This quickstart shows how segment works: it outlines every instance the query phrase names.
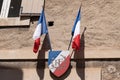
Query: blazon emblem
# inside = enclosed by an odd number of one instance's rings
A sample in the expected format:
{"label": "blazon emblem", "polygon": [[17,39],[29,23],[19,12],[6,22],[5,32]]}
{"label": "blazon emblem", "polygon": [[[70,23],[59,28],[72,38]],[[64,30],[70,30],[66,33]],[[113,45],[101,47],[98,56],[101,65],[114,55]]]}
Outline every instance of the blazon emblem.
{"label": "blazon emblem", "polygon": [[59,77],[64,74],[67,70],[69,66],[70,62],[70,60],[69,51],[51,51],[49,52],[48,65],[50,70],[55,76]]}

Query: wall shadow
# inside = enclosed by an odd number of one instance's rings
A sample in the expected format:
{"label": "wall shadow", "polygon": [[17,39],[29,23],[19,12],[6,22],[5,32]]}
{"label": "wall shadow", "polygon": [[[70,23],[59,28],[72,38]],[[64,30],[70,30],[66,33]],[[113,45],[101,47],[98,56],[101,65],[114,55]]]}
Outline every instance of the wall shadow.
{"label": "wall shadow", "polygon": [[0,66],[0,80],[23,80],[23,71],[21,69],[17,68],[12,68],[8,67]]}
{"label": "wall shadow", "polygon": [[40,79],[40,80],[44,80],[44,76],[45,64],[46,60],[45,59],[45,52],[49,50],[50,48],[49,38],[48,34],[46,34],[44,39],[43,42],[43,43],[40,50],[39,51],[37,59],[38,59],[37,64],[36,70],[38,75]]}
{"label": "wall shadow", "polygon": [[74,57],[74,58],[76,62],[76,71],[78,75],[80,78],[80,80],[85,80],[85,57],[84,56],[85,52],[84,54],[85,46],[85,41],[84,34],[86,30],[86,27],[85,27],[81,36],[80,43],[80,50],[75,52]]}

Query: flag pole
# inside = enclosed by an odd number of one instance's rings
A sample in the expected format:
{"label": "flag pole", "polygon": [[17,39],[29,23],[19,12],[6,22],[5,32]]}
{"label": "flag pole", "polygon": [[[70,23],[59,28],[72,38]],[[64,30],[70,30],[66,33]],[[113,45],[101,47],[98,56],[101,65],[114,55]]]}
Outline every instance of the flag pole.
{"label": "flag pole", "polygon": [[49,42],[50,48],[51,52],[52,50],[51,44],[50,40],[49,33],[48,34],[47,33]]}
{"label": "flag pole", "polygon": [[[49,32],[49,30],[47,34],[50,47],[51,52],[52,50],[51,44],[50,41]],[[45,15],[45,0],[44,0],[43,5],[43,9]],[[48,27],[47,26],[47,28],[48,28]]]}
{"label": "flag pole", "polygon": [[43,10],[44,12],[45,4],[45,0],[43,2]]}
{"label": "flag pole", "polygon": [[70,47],[72,40],[73,36],[72,35],[69,43],[68,49],[69,51]]}

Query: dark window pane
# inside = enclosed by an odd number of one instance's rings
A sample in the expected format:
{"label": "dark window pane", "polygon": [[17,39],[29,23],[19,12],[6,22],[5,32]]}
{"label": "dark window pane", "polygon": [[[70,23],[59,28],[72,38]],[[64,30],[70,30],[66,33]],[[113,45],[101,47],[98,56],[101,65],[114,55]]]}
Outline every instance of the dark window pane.
{"label": "dark window pane", "polygon": [[8,17],[18,17],[20,12],[21,2],[23,0],[11,0],[11,4],[10,5]]}
{"label": "dark window pane", "polygon": [[1,11],[3,0],[0,0],[0,14],[1,12]]}

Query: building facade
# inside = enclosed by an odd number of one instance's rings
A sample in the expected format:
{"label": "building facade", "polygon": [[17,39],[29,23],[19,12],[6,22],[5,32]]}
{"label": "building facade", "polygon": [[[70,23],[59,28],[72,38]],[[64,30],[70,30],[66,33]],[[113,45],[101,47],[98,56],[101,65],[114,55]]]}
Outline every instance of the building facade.
{"label": "building facade", "polygon": [[[45,0],[45,4],[43,0],[0,0],[0,80],[36,80],[120,80],[120,64],[119,66],[120,60],[120,26],[119,28],[120,22],[120,17],[119,19],[120,13],[120,1],[116,0],[77,0],[73,1],[67,0]],[[46,19],[50,38],[51,45],[53,50],[67,50],[71,36],[71,31],[79,8],[82,2],[81,11],[81,27],[80,31],[81,37],[81,49],[77,52],[72,55],[70,65],[67,71],[61,77],[57,77],[51,73],[48,67],[48,61],[49,43],[48,39],[44,34],[41,38],[41,45],[38,53],[34,54],[32,50],[34,41],[32,38],[35,29],[38,23],[38,21],[43,5],[44,5]],[[70,46],[70,52],[72,52],[72,48]],[[53,22],[50,27],[50,23]]]}

